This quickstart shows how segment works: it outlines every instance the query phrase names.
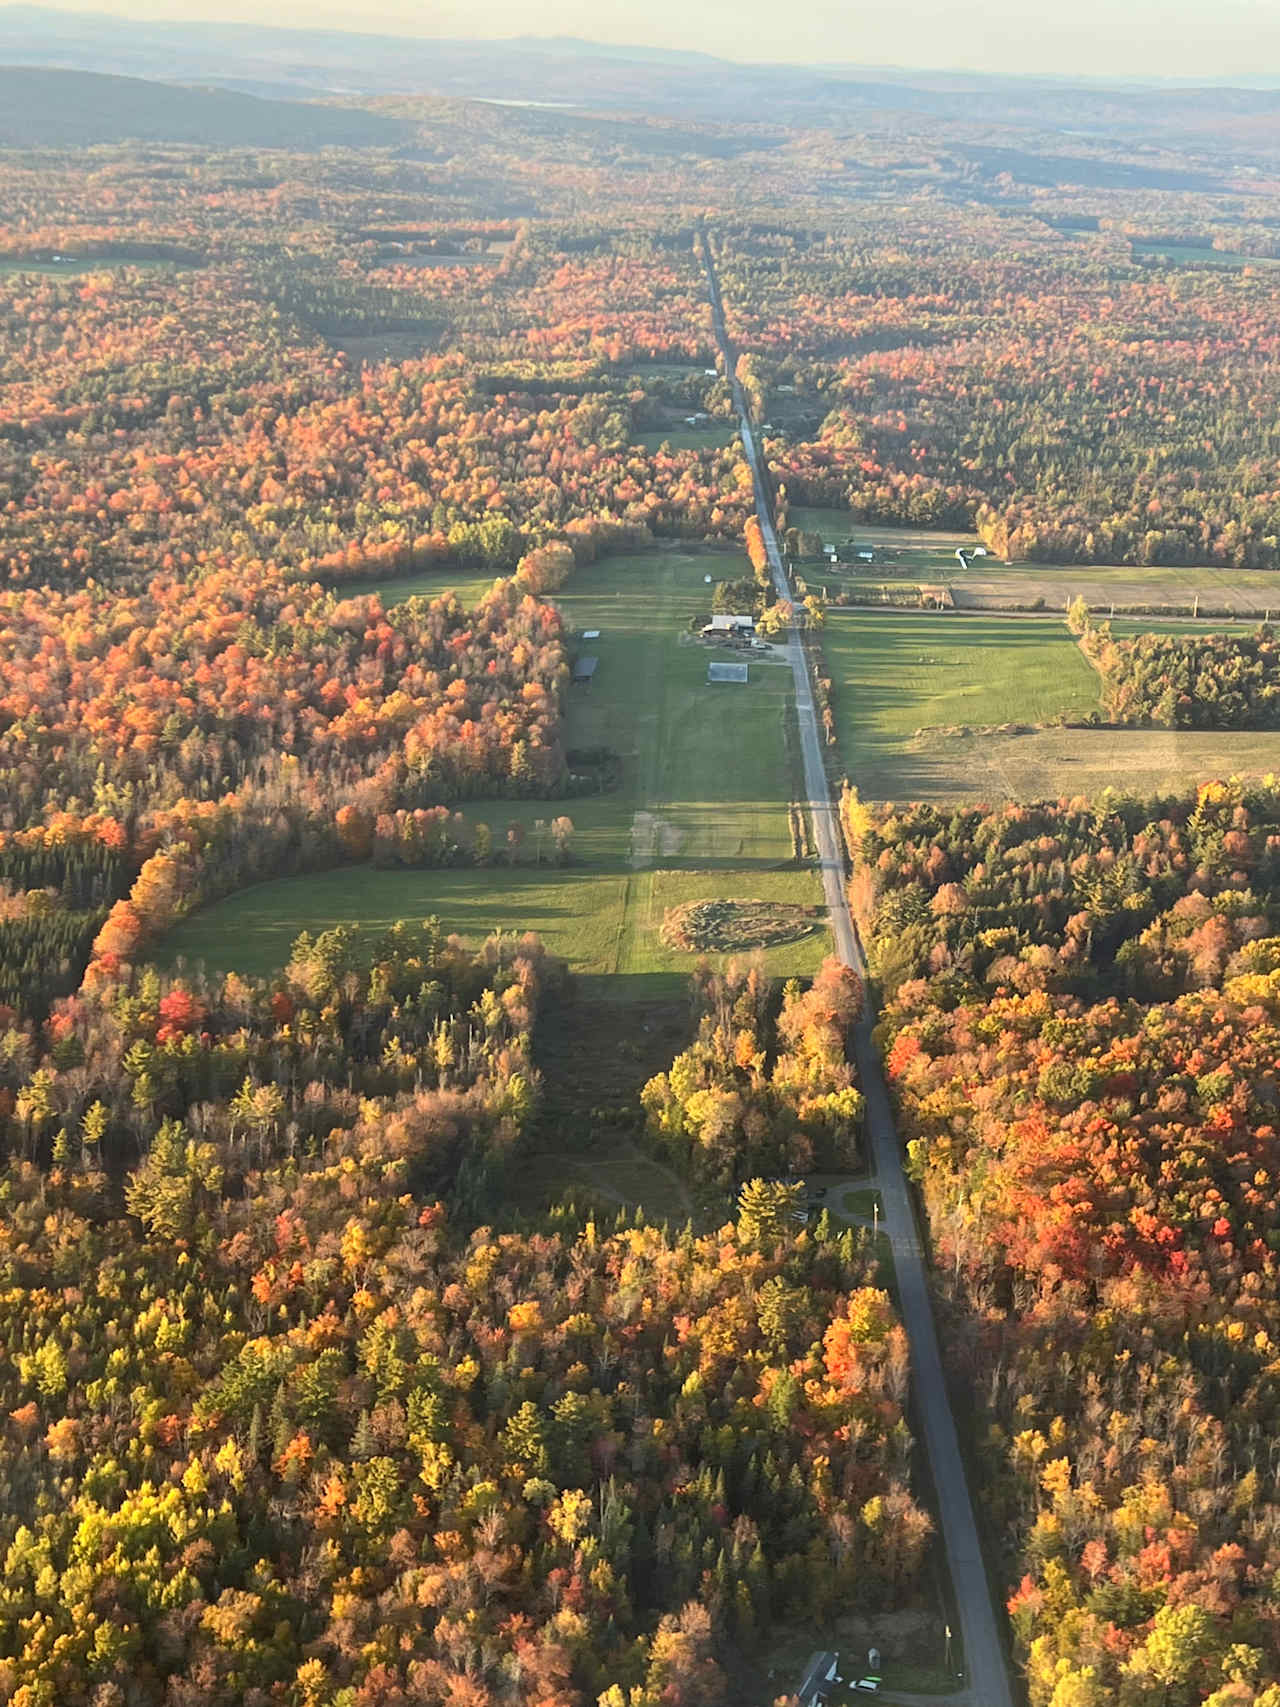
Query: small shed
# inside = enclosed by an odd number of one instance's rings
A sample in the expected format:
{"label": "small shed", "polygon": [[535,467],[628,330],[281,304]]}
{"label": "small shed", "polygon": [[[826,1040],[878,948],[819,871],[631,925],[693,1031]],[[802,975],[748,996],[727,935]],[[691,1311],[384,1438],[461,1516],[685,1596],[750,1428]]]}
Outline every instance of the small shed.
{"label": "small shed", "polygon": [[821,1651],[811,1656],[795,1695],[799,1707],[816,1707],[823,1702],[837,1678],[838,1668],[838,1654],[828,1651]]}
{"label": "small shed", "polygon": [[575,684],[589,684],[597,670],[598,658],[593,655],[580,655],[573,661],[571,681]]}
{"label": "small shed", "polygon": [[601,630],[593,628],[584,630],[581,637],[585,641],[591,641],[598,640],[601,635]]}
{"label": "small shed", "polygon": [[708,665],[708,683],[747,683],[749,679],[749,666],[743,662],[712,661]]}

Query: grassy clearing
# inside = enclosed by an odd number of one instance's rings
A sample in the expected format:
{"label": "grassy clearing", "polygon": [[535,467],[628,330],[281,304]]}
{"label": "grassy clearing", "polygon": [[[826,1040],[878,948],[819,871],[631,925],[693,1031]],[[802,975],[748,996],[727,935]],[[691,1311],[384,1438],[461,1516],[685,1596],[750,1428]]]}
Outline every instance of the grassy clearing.
{"label": "grassy clearing", "polygon": [[1280,262],[1273,258],[1253,256],[1238,252],[1218,250],[1207,246],[1181,246],[1150,239],[1130,239],[1131,253],[1135,256],[1155,257],[1166,263],[1194,266],[1212,266],[1233,268],[1254,267],[1267,269],[1276,267]]}
{"label": "grassy clearing", "polygon": [[822,644],[834,689],[840,753],[865,798],[918,798],[917,789],[903,787],[919,751],[917,729],[941,726],[990,726],[1008,723],[1040,723],[1056,715],[1083,716],[1098,706],[1098,679],[1063,626],[1030,619],[958,617],[923,613],[902,615],[830,610]]}
{"label": "grassy clearing", "polygon": [[45,276],[76,276],[130,268],[142,271],[173,270],[190,270],[199,263],[192,261],[180,261],[170,258],[148,258],[99,256],[72,259],[64,261],[36,261],[23,258],[0,258],[0,275],[23,274]]}
{"label": "grassy clearing", "polygon": [[787,524],[805,531],[821,533],[824,542],[836,544],[852,538],[862,545],[907,551],[920,558],[945,557],[959,568],[953,552],[960,546],[969,548],[981,543],[973,531],[933,530],[860,522],[848,510],[827,506],[791,505],[788,510]]}
{"label": "grassy clearing", "polygon": [[704,427],[673,426],[639,433],[633,441],[651,451],[659,450],[665,443],[673,450],[692,450],[717,449],[729,444],[736,436],[736,429],[729,423],[711,423]]}
{"label": "grassy clearing", "polygon": [[[1094,795],[1109,787],[1142,794],[1180,792],[1204,777],[1259,774],[1280,770],[1280,732],[1188,732],[1045,727],[1020,734],[941,734],[939,726],[1037,723],[1057,714],[1081,716],[1098,705],[1098,680],[1063,627],[1049,619],[830,611],[824,641],[828,667],[837,686],[836,708],[843,759],[865,799],[987,802]],[[1116,621],[1115,633],[1164,631],[1183,633],[1222,625]]]}
{"label": "grassy clearing", "polygon": [[[853,1702],[877,1699],[850,1687],[864,1673],[869,1645],[880,1648],[882,1689],[891,1695],[896,1691],[943,1697],[964,1687],[953,1670],[949,1675],[943,1666],[946,1650],[942,1600],[928,1595],[916,1606],[863,1615],[839,1615],[829,1627],[795,1626],[779,1628],[770,1633],[766,1665],[743,1669],[733,1677],[743,1698],[755,1707],[762,1707],[795,1691],[813,1652],[826,1649],[837,1652],[845,1687],[836,1687],[828,1698],[834,1707],[852,1707]],[[953,1657],[958,1667],[958,1642],[953,1642]]]}
{"label": "grassy clearing", "polygon": [[1097,618],[1106,617],[1110,606],[1162,606],[1190,610],[1198,599],[1201,606],[1239,611],[1242,615],[1261,617],[1268,608],[1280,615],[1280,576],[1271,571],[1199,567],[1050,566],[1024,563],[1002,564],[998,559],[976,560],[963,575],[957,562],[948,580],[959,607],[996,608],[1013,604],[1028,606],[1042,599],[1046,611],[1061,612],[1077,595],[1084,598]]}
{"label": "grassy clearing", "polygon": [[621,908],[627,878],[620,875],[562,869],[516,867],[434,871],[341,869],[272,881],[243,890],[185,920],[163,943],[165,962],[202,962],[213,971],[236,970],[265,977],[283,967],[296,934],[350,923],[371,938],[399,920],[438,915],[445,929],[476,943],[496,929],[518,932],[536,928],[552,952],[566,956],[585,971],[605,970],[612,952],[612,937]]}
{"label": "grassy clearing", "polygon": [[1107,787],[1140,795],[1183,793],[1205,778],[1280,773],[1280,732],[1180,732],[1160,730],[1062,729],[1050,728],[1023,735],[927,737],[906,747],[898,762],[895,787],[867,798],[995,803],[1009,798],[1024,801],[1079,796],[1094,797]]}
{"label": "grassy clearing", "polygon": [[459,570],[439,569],[412,575],[372,580],[358,578],[340,584],[335,590],[343,596],[357,596],[363,593],[380,595],[385,609],[390,609],[414,596],[438,597],[449,591],[455,591],[464,605],[474,604],[489,591],[497,577],[492,570]]}
{"label": "grassy clearing", "polygon": [[[497,928],[535,931],[590,982],[596,998],[632,1000],[679,997],[696,956],[663,946],[659,932],[667,908],[711,896],[822,906],[817,873],[792,865],[787,809],[793,781],[784,732],[791,701],[791,672],[783,663],[752,661],[747,685],[707,684],[708,653],[688,635],[689,618],[708,606],[705,578],[743,573],[746,563],[732,554],[661,551],[614,557],[582,571],[556,598],[571,634],[598,627],[601,638],[585,643],[601,660],[591,687],[569,690],[567,745],[611,747],[622,756],[622,785],[608,794],[558,802],[468,802],[467,815],[489,822],[498,840],[512,822],[530,831],[534,820],[566,811],[575,823],[572,866],[410,871],[335,871],[266,884],[227,899],[184,922],[164,944],[164,958],[203,961],[212,969],[267,973],[282,965],[295,934],[349,921],[375,933],[399,917],[439,916],[445,927],[475,941]],[[828,949],[827,931],[765,952],[764,966],[778,976],[813,972]]]}
{"label": "grassy clearing", "polygon": [[874,1219],[874,1213],[880,1201],[880,1193],[876,1188],[870,1187],[848,1189],[842,1194],[839,1207],[846,1215],[869,1222]]}

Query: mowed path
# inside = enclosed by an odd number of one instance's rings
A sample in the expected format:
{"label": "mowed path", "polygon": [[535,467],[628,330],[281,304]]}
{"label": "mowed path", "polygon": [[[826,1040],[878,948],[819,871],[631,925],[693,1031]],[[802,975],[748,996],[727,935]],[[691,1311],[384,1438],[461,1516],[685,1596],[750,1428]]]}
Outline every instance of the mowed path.
{"label": "mowed path", "polygon": [[[900,1149],[868,1011],[855,1029],[855,1050],[866,1107],[866,1133],[894,1259],[901,1313],[910,1342],[914,1395],[933,1477],[941,1527],[963,1639],[969,1685],[968,1698],[974,1707],[1013,1707],[1012,1690],[942,1364],[929,1291],[926,1258],[902,1166]],[[821,856],[824,886],[838,954],[866,981],[866,969],[848,905],[836,812],[822,765],[821,747],[799,641],[793,630],[792,651],[807,789]],[[773,525],[762,465],[743,393],[733,381],[744,447],[753,472],[759,518],[779,597],[790,596]],[[703,232],[702,245],[717,335],[728,375],[734,374],[735,356],[724,325],[723,311],[709,245]]]}

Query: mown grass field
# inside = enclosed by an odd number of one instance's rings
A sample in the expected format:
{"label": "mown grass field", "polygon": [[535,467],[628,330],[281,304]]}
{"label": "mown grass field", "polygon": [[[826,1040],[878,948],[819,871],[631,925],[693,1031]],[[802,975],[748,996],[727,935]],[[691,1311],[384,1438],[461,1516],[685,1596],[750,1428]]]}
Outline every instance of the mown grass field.
{"label": "mown grass field", "polygon": [[390,609],[414,596],[421,595],[433,598],[451,590],[456,592],[465,605],[475,603],[490,589],[497,577],[492,570],[478,570],[464,571],[441,569],[413,575],[372,580],[356,579],[342,583],[335,589],[341,596],[357,596],[363,593],[380,595],[385,609]]}
{"label": "mown grass field", "polygon": [[[665,911],[686,901],[717,896],[821,905],[820,883],[811,868],[793,866],[787,807],[794,782],[785,731],[791,708],[791,672],[784,662],[752,661],[745,686],[707,684],[708,652],[689,635],[689,618],[709,607],[708,573],[717,579],[747,571],[737,554],[661,550],[615,557],[584,569],[556,596],[576,651],[582,629],[600,628],[600,639],[580,644],[600,659],[594,682],[568,690],[567,745],[612,747],[622,758],[622,786],[608,793],[563,801],[467,802],[467,815],[488,822],[498,843],[512,822],[523,826],[529,855],[534,820],[565,812],[574,820],[573,863],[564,868],[528,865],[452,870],[341,870],[282,880],[228,898],[185,921],[163,945],[164,957],[266,974],[282,965],[296,933],[348,922],[376,932],[397,918],[438,915],[446,928],[478,941],[494,929],[534,930],[606,999],[649,999],[678,996],[696,957],[666,948],[658,936]],[[828,947],[825,926],[810,937],[767,952],[764,964],[778,975],[814,971]]]}
{"label": "mown grass field", "polygon": [[917,729],[1014,723],[1037,724],[1059,715],[1082,717],[1099,705],[1098,678],[1063,625],[1027,619],[829,610],[822,646],[831,678],[841,757],[866,799],[914,797],[921,742]]}
{"label": "mown grass field", "polygon": [[972,548],[981,542],[972,531],[932,530],[864,523],[855,519],[849,511],[837,507],[793,505],[788,510],[788,526],[821,534],[824,543],[838,544],[851,538],[863,545],[902,552],[903,565],[918,564],[923,572],[931,572],[940,564],[950,563],[958,569],[959,565],[953,554],[958,547]]}
{"label": "mown grass field", "polygon": [[712,422],[705,426],[691,427],[682,424],[642,432],[636,435],[635,442],[650,450],[657,450],[666,442],[673,450],[690,449],[699,450],[720,448],[730,443],[736,436],[736,430],[731,423]]}
{"label": "mown grass field", "polygon": [[[982,729],[1004,723],[1039,726],[1055,716],[1082,717],[1099,706],[1099,681],[1062,624],[1051,619],[830,610],[822,644],[833,683],[841,759],[865,799],[995,802],[1096,794],[1109,787],[1144,794],[1179,792],[1207,777],[1280,771],[1280,732],[1188,732],[1147,729],[1034,727],[1019,733],[942,733],[947,728]],[[1118,621],[1116,634],[1159,631],[1189,633],[1225,625]]]}

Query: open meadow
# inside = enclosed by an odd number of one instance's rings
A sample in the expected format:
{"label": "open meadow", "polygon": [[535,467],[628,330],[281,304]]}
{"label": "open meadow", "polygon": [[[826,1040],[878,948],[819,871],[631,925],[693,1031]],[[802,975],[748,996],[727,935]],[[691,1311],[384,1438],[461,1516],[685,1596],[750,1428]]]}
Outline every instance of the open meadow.
{"label": "open meadow", "polygon": [[[829,610],[822,644],[830,677],[841,757],[864,797],[871,799],[920,797],[919,758],[933,749],[938,728],[1039,724],[1059,715],[1083,717],[1098,706],[1098,678],[1063,625],[1018,618],[968,618],[945,614]],[[924,792],[931,798],[947,785],[926,770],[931,785]]]}
{"label": "open meadow", "polygon": [[[1081,719],[1099,707],[1099,680],[1063,624],[1049,619],[829,610],[822,645],[831,677],[841,759],[865,800],[998,801],[1096,793],[1108,787],[1146,794],[1182,790],[1191,780],[1235,774],[1261,774],[1280,769],[1280,731],[1204,732],[1047,726],[1053,718]],[[1116,632],[1187,631],[1189,624],[1116,623]]]}
{"label": "open meadow", "polygon": [[[786,663],[753,657],[746,685],[707,683],[708,652],[689,633],[690,618],[710,607],[706,576],[738,576],[747,566],[735,553],[663,550],[616,556],[583,569],[556,595],[569,635],[570,654],[586,650],[600,660],[593,682],[568,689],[567,747],[611,747],[621,758],[621,785],[607,793],[559,801],[468,801],[466,816],[489,823],[497,842],[514,823],[524,832],[527,859],[535,821],[566,812],[573,820],[572,862],[565,868],[531,864],[460,869],[331,871],[265,884],[230,897],[183,922],[163,944],[164,958],[266,973],[282,965],[296,933],[349,922],[375,932],[396,918],[438,915],[446,928],[476,941],[495,929],[535,931],[609,1000],[678,996],[697,956],[664,946],[659,934],[666,910],[693,900],[721,897],[821,906],[820,883],[811,868],[793,865],[788,810],[794,783],[788,732],[793,689]],[[809,937],[766,951],[765,964],[778,975],[813,971],[826,951],[827,931],[820,921]],[[600,629],[599,639],[578,641],[583,629]]]}

